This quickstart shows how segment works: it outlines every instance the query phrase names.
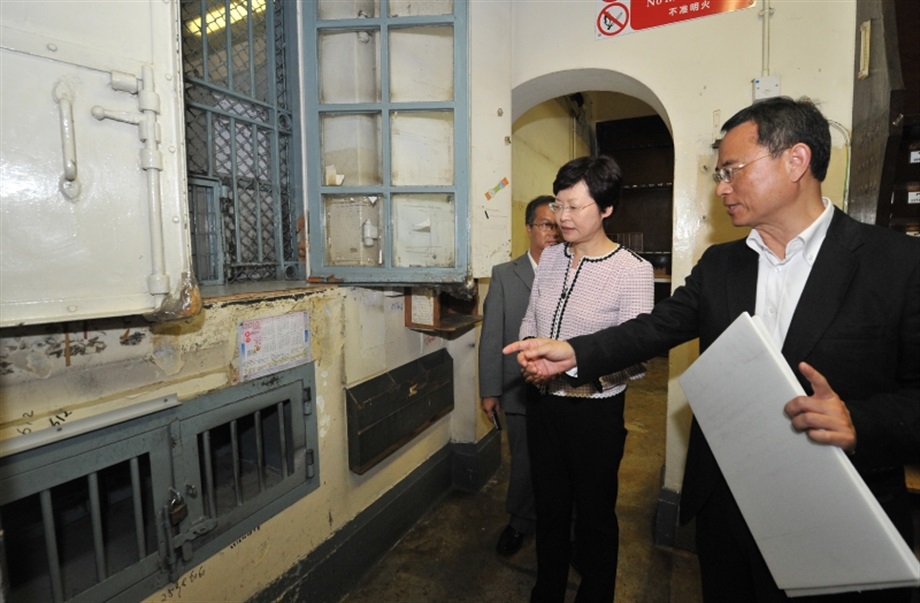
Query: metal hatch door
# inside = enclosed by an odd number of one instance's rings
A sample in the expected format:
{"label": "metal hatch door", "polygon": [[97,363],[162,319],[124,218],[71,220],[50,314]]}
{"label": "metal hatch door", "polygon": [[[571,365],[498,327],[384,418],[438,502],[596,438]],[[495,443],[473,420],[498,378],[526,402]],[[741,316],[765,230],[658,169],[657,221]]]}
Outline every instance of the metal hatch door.
{"label": "metal hatch door", "polygon": [[187,216],[181,79],[178,62],[177,5],[175,1],[120,2],[66,0],[54,2],[0,2],[0,85],[3,89],[0,122],[0,327],[143,313],[153,318],[189,288]]}

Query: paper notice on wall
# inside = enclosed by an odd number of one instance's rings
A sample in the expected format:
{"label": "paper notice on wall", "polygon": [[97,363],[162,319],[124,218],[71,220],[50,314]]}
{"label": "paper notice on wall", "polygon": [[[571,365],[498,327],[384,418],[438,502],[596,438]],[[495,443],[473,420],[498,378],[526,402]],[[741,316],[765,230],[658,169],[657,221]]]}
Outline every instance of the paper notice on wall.
{"label": "paper notice on wall", "polygon": [[313,361],[309,328],[309,316],[307,312],[296,312],[278,316],[249,320],[240,322],[238,327],[239,355],[239,378],[241,382],[260,377]]}
{"label": "paper notice on wall", "polygon": [[434,289],[422,288],[413,288],[411,296],[411,322],[418,325],[435,326],[436,321],[435,310],[435,306],[437,302],[437,293]]}

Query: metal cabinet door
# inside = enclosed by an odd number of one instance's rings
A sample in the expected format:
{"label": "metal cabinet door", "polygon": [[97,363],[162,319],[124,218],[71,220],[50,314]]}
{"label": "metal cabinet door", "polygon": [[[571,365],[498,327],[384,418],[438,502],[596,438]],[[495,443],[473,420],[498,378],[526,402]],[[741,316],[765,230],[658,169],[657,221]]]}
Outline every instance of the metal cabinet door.
{"label": "metal cabinet door", "polygon": [[66,0],[51,2],[0,2],[0,86],[3,90],[0,119],[0,327],[133,314],[148,314],[154,317],[188,289],[188,240],[182,92],[178,46],[178,7],[175,0],[130,2]]}
{"label": "metal cabinet door", "polygon": [[5,554],[3,566],[9,589],[9,601],[45,601],[62,602],[126,600],[120,593],[139,585],[150,592],[166,583],[165,561],[169,558],[164,530],[169,528],[170,499],[177,491],[171,470],[176,408],[167,405],[163,411],[117,423],[0,459],[0,517],[3,521]]}

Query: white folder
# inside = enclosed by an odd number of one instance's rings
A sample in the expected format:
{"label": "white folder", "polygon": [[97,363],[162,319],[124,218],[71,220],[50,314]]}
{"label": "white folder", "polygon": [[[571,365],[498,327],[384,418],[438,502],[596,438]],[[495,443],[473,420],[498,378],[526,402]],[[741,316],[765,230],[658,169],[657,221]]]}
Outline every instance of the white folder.
{"label": "white folder", "polygon": [[803,433],[796,433],[783,409],[787,401],[805,393],[784,358],[776,348],[759,319],[744,313],[678,378],[689,403],[777,585],[791,597],[920,585],[920,564],[843,451],[838,447],[814,443]]}

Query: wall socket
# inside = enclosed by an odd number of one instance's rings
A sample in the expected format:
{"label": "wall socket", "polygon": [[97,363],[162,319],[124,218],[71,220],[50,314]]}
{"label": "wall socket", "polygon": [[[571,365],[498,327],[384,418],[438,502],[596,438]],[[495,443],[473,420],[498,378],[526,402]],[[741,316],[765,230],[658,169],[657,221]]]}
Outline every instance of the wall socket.
{"label": "wall socket", "polygon": [[753,100],[756,101],[781,95],[780,94],[780,77],[775,75],[757,77],[752,81],[753,87]]}

